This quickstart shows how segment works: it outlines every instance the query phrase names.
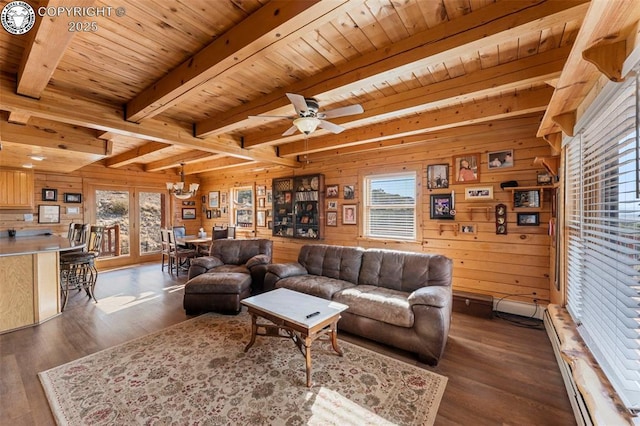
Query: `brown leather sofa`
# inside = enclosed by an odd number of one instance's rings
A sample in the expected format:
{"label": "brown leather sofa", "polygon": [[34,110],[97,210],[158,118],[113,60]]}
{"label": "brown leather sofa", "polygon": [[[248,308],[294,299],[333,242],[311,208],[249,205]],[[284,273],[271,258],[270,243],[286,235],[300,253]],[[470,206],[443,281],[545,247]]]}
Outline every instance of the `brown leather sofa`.
{"label": "brown leather sofa", "polygon": [[305,245],[301,249],[296,263],[268,265],[265,280],[265,289],[286,288],[346,304],[350,308],[343,313],[338,325],[339,329],[418,354],[421,360],[431,365],[436,365],[443,354],[449,331],[452,308],[452,260],[444,256],[400,251],[324,245]]}
{"label": "brown leather sofa", "polygon": [[211,311],[226,312],[240,312],[240,300],[263,291],[266,269],[272,258],[272,241],[267,239],[250,239],[244,240],[223,239],[211,241],[209,256],[192,259],[188,273],[188,280],[185,285],[185,293],[182,305],[188,314]]}

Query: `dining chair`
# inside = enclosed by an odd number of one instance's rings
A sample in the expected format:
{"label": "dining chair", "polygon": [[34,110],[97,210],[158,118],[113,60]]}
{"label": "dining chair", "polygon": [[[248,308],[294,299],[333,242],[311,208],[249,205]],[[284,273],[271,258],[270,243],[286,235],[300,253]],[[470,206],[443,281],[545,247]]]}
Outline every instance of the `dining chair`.
{"label": "dining chair", "polygon": [[170,255],[169,234],[172,232],[168,229],[163,228],[161,231],[161,252],[162,256],[161,261],[161,270],[164,271],[165,264],[169,270],[171,266]]}
{"label": "dining chair", "polygon": [[234,226],[230,226],[228,227],[227,228],[227,238],[234,239],[236,238],[236,227]]}
{"label": "dining chair", "polygon": [[169,270],[171,274],[175,268],[176,276],[179,276],[179,272],[181,268],[188,268],[190,261],[190,259],[196,257],[197,253],[195,249],[189,249],[179,246],[176,242],[176,231],[174,227],[173,231],[168,233],[169,239]]}
{"label": "dining chair", "polygon": [[183,224],[183,226],[173,226],[173,232],[176,238],[184,238],[186,235],[186,228]]}
{"label": "dining chair", "polygon": [[224,239],[228,238],[228,228],[220,228],[214,227],[212,231],[212,238],[213,240],[218,239]]}

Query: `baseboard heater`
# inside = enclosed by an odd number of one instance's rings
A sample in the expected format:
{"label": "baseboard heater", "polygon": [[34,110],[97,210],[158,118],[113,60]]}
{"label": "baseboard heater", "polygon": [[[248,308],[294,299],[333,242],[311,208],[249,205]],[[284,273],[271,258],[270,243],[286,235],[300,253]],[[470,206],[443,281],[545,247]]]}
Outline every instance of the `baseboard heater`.
{"label": "baseboard heater", "polygon": [[620,409],[625,406],[620,401],[611,385],[577,332],[575,324],[566,310],[558,305],[550,304],[545,311],[543,317],[545,328],[552,345],[575,416],[577,424],[581,426],[602,425],[634,425],[630,412]]}

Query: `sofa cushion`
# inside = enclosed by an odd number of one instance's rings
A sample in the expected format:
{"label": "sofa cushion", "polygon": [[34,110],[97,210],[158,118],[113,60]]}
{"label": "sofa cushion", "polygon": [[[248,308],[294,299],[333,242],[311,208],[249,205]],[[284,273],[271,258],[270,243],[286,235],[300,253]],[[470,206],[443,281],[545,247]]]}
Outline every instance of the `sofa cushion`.
{"label": "sofa cushion", "polygon": [[197,276],[188,281],[185,285],[185,294],[239,294],[250,288],[251,284],[251,276],[247,274],[222,272],[223,273],[215,272],[216,273],[209,272]]}
{"label": "sofa cushion", "polygon": [[285,288],[330,300],[335,293],[347,288],[356,286],[353,283],[328,277],[308,274],[310,275],[303,275],[287,277],[277,281],[276,288]]}
{"label": "sofa cushion", "polygon": [[358,284],[384,287],[395,290],[410,293],[419,288],[431,285],[450,285],[451,279],[451,260],[441,255],[432,255],[421,253],[406,252],[378,249],[369,249],[364,253],[360,272]]}
{"label": "sofa cushion", "polygon": [[219,259],[225,264],[244,265],[248,260],[257,255],[262,254],[266,255],[270,260],[272,255],[272,241],[265,239],[252,239],[244,240],[222,239],[220,240],[213,240],[210,249],[210,255]]}
{"label": "sofa cushion", "polygon": [[397,326],[406,327],[412,327],[414,322],[414,315],[408,300],[408,293],[386,288],[367,285],[359,285],[354,287],[348,288],[334,294],[332,300],[349,306],[347,312]]}
{"label": "sofa cushion", "polygon": [[302,265],[310,274],[332,278],[350,282],[354,284],[358,283],[358,277],[364,249],[357,247],[349,247],[325,245],[306,245],[301,248],[298,258],[298,263]]}
{"label": "sofa cushion", "polygon": [[237,273],[250,274],[250,270],[244,265],[240,265],[226,264],[224,265],[218,266],[210,270],[209,273]]}

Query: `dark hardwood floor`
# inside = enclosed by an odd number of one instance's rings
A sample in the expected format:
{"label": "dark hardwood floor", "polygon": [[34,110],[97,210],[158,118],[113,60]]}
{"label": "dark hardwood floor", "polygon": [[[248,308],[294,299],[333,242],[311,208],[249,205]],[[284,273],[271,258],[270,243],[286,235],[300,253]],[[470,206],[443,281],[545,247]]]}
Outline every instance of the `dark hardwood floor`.
{"label": "dark hardwood floor", "polygon": [[[97,304],[78,294],[72,296],[63,314],[41,325],[0,335],[0,425],[47,425],[54,424],[46,399],[37,376],[39,372],[188,319],[182,307],[184,276],[176,278],[160,270],[160,265],[149,264],[140,266],[100,273],[96,290]],[[449,381],[438,412],[436,425],[575,425],[573,414],[549,341],[544,330],[519,327],[502,319],[485,319],[454,313],[448,342],[443,359],[437,367],[424,366],[411,354],[388,348],[343,332],[339,337],[423,367],[448,377]]]}

